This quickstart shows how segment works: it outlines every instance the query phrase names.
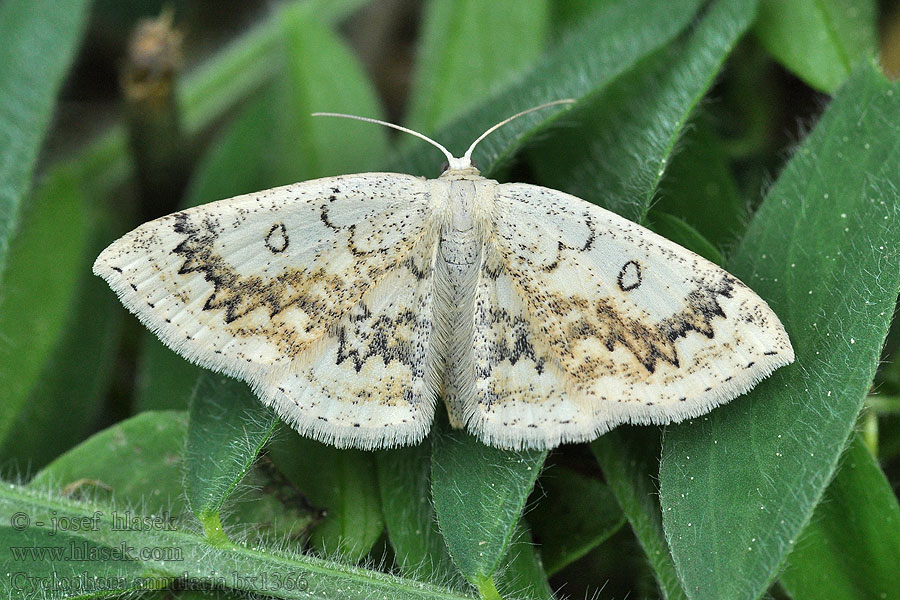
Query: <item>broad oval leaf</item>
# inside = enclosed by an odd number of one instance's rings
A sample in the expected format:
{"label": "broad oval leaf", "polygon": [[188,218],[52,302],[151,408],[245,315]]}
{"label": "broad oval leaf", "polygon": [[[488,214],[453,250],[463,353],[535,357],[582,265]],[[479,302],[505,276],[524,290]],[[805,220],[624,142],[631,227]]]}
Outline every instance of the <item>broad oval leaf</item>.
{"label": "broad oval leaf", "polygon": [[[185,467],[183,455],[188,431],[188,419],[185,411],[146,411],[99,432],[59,457],[39,472],[29,484],[32,489],[55,492],[61,489],[69,495],[90,497],[94,501],[112,501],[122,508],[121,515],[138,507],[146,514],[157,514],[180,524],[186,523],[189,509],[186,501],[182,475]],[[272,490],[273,479],[263,472],[254,471],[247,475],[250,480],[229,503],[226,510],[234,521],[229,529],[238,532],[242,538],[252,539],[261,535],[281,536],[285,543],[298,536],[314,520],[307,507]],[[216,516],[201,524],[208,529],[211,522],[218,523],[218,513],[208,513]],[[216,542],[224,542],[223,532],[217,532]]]}
{"label": "broad oval leaf", "polygon": [[113,497],[123,505],[142,506],[146,513],[163,512],[173,517],[180,515],[186,508],[182,491],[181,460],[187,426],[187,415],[181,411],[148,411],[99,432],[56,459],[39,472],[28,485],[34,489],[63,489],[73,493],[84,487],[92,498]]}
{"label": "broad oval leaf", "polygon": [[806,141],[801,145],[754,218],[736,254],[726,266],[767,300],[784,323],[796,351],[797,363],[779,370],[747,395],[699,419],[667,428],[660,471],[660,490],[666,534],[684,587],[692,598],[757,598],[774,578],[779,563],[792,546],[832,476],[874,374],[900,286],[900,204],[896,192],[900,184],[900,87],[890,84],[868,64],[861,67],[839,93]]}

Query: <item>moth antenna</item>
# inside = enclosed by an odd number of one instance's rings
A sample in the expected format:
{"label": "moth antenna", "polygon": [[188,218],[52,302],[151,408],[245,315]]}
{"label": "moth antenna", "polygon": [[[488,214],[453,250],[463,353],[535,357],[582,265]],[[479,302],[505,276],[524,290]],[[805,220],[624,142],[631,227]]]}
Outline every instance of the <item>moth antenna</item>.
{"label": "moth antenna", "polygon": [[378,124],[404,132],[412,135],[428,142],[442,151],[448,161],[452,163],[456,159],[445,147],[436,141],[418,132],[405,127],[377,119],[348,114],[327,112],[314,112],[311,116],[324,116],[345,118]]}
{"label": "moth antenna", "polygon": [[476,139],[461,158],[457,158],[440,143],[418,132],[396,124],[372,118],[341,113],[325,112],[314,112],[311,116],[325,116],[345,118],[382,125],[397,130],[407,133],[426,141],[439,149],[447,159],[449,168],[455,170],[472,167],[471,156],[477,144],[499,128],[524,115],[553,106],[564,104],[571,104],[577,101],[573,99],[561,99],[536,106],[520,112],[505,119],[489,128]]}
{"label": "moth antenna", "polygon": [[536,106],[520,112],[507,118],[491,127],[479,136],[471,145],[462,157],[462,161],[471,165],[471,156],[477,144],[499,128],[520,117],[539,110],[553,106],[563,104],[571,104],[577,101],[574,99],[561,99]]}

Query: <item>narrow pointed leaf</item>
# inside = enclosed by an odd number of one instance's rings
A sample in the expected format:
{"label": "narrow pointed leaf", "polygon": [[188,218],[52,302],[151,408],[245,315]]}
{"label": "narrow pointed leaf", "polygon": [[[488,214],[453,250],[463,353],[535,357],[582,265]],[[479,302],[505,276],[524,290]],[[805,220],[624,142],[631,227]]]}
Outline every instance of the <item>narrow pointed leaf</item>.
{"label": "narrow pointed leaf", "polygon": [[688,598],[681,587],[665,537],[658,497],[658,485],[657,478],[660,450],[659,429],[650,427],[619,427],[595,440],[590,446],[602,469],[607,482],[618,501],[646,555],[663,598],[670,600],[680,600]]}
{"label": "narrow pointed leaf", "polygon": [[708,90],[734,46],[751,24],[755,14],[755,3],[744,0],[719,0],[711,5],[691,31],[622,76],[599,95],[589,100],[587,126],[542,144],[534,165],[544,183],[601,205],[639,223],[646,218],[658,186],[672,157],[675,145],[694,109]]}
{"label": "narrow pointed leaf", "polygon": [[61,170],[35,193],[23,223],[10,249],[8,267],[0,280],[0,388],[3,392],[3,400],[0,404],[0,443],[11,434],[36,386],[45,364],[62,337],[66,320],[71,311],[79,280],[78,265],[82,265],[88,245],[89,233],[85,200],[77,179],[68,171]]}
{"label": "narrow pointed leaf", "polygon": [[18,226],[22,202],[29,189],[33,170],[39,150],[50,122],[57,93],[77,49],[89,13],[90,0],[76,0],[60,3],[50,0],[0,2],[0,5],[0,135],[0,244],[0,277],[5,269],[10,241]]}
{"label": "narrow pointed leaf", "polygon": [[524,505],[537,477],[546,455],[546,451],[504,451],[482,444],[466,433],[458,430],[450,431],[448,424],[434,425],[443,429],[432,436],[432,484],[435,509],[439,526],[454,562],[467,579],[476,586],[491,580],[508,550]]}
{"label": "narrow pointed leaf", "polygon": [[226,500],[250,469],[255,459],[280,422],[274,412],[260,403],[246,383],[222,375],[206,372],[198,380],[191,399],[185,453],[185,489],[191,510],[202,522],[219,513]]}
{"label": "narrow pointed leaf", "polygon": [[900,506],[890,483],[859,436],[854,436],[846,453],[842,456],[839,469],[790,555],[779,581],[795,600],[856,600],[889,598],[900,589],[900,513]]}
{"label": "narrow pointed leaf", "polygon": [[[145,589],[138,582],[152,574],[149,569],[112,544],[96,543],[66,530],[56,531],[50,528],[31,527],[20,530],[9,525],[9,515],[4,513],[4,525],[0,526],[0,565],[4,566],[6,576],[0,579],[0,595],[7,598],[93,598],[116,597],[126,593],[137,594]],[[70,554],[79,552],[81,560],[58,559],[57,549],[68,550]],[[92,515],[82,514],[80,523],[93,525]],[[90,575],[85,569],[85,563],[90,564]],[[8,511],[12,515],[26,513]]]}
{"label": "narrow pointed leaf", "polygon": [[431,437],[418,445],[382,451],[377,454],[378,481],[385,526],[401,572],[428,581],[442,581],[451,580],[459,574],[449,555],[446,545],[438,530],[431,494]]}
{"label": "narrow pointed leaf", "polygon": [[[91,274],[90,265],[106,243],[109,228],[105,224],[89,234],[91,238],[74,269],[78,279],[73,300],[54,348],[47,357],[28,399],[24,402],[13,426],[0,447],[0,456],[12,459],[18,468],[26,467],[31,471],[39,469],[90,434],[115,371],[115,358],[124,315],[115,296],[104,282]],[[92,214],[93,219],[99,220],[98,215]]]}
{"label": "narrow pointed leaf", "polygon": [[760,15],[755,27],[755,32],[762,44],[781,63],[812,87],[833,94],[848,77],[854,64],[862,58],[875,56],[877,48],[877,3],[873,0],[761,0]]}
{"label": "narrow pointed leaf", "polygon": [[[255,596],[302,600],[313,598],[325,600],[344,600],[348,598],[388,598],[392,600],[471,600],[470,596],[446,588],[363,568],[280,549],[235,545],[214,548],[192,527],[179,523],[173,528],[124,528],[117,526],[116,515],[122,516],[124,507],[107,503],[76,501],[69,497],[49,495],[45,492],[5,483],[0,488],[0,517],[6,524],[16,512],[25,513],[35,525],[34,531],[49,531],[53,519],[71,521],[99,516],[96,525],[80,531],[78,537],[95,546],[127,548],[150,578],[143,587],[152,589],[168,586],[177,578],[209,591],[222,588],[240,590]],[[0,543],[5,547],[24,545],[30,538],[10,527],[0,527]],[[178,552],[169,560],[152,558],[161,551]],[[132,512],[133,517],[140,520],[153,518],[151,513]],[[78,561],[78,573],[90,568],[90,562]],[[68,572],[70,565],[58,565],[57,572]],[[84,597],[110,597],[103,593]],[[93,580],[93,574],[88,570],[88,578]],[[7,597],[22,597],[6,593]],[[126,565],[113,565],[118,569]],[[9,580],[4,577],[0,585]]]}
{"label": "narrow pointed leaf", "polygon": [[543,49],[548,21],[548,0],[495,0],[489,3],[478,0],[432,0],[425,5],[416,72],[407,125],[413,129],[426,133],[432,132],[491,91],[511,80],[540,55]]}
{"label": "narrow pointed leaf", "polygon": [[520,519],[512,540],[496,577],[496,587],[504,598],[514,598],[524,600],[552,600],[554,597],[545,572],[539,550],[533,542],[530,530],[526,522]]}
{"label": "narrow pointed leaf", "polygon": [[[596,93],[643,58],[668,43],[687,26],[701,3],[697,0],[667,2],[663,0],[626,0],[601,4],[577,27],[535,64],[533,69],[497,92],[490,100],[469,111],[436,134],[435,138],[452,152],[462,153],[479,135],[493,125],[517,112],[548,102],[568,98],[578,99]],[[548,118],[565,110],[552,108],[516,120],[500,129],[482,142],[475,153],[475,159],[483,173],[490,173],[540,129]],[[405,153],[391,168],[401,172],[437,175],[442,160],[436,152],[417,143],[413,150]]]}
{"label": "narrow pointed leaf", "polygon": [[727,267],[768,301],[789,332],[797,357],[795,363],[776,372],[747,395],[698,419],[666,429],[660,472],[660,490],[666,533],[681,580],[691,598],[757,598],[768,587],[833,475],[874,374],[900,286],[900,202],[895,191],[900,187],[900,91],[865,63],[850,79],[794,156],[750,224],[746,235]]}

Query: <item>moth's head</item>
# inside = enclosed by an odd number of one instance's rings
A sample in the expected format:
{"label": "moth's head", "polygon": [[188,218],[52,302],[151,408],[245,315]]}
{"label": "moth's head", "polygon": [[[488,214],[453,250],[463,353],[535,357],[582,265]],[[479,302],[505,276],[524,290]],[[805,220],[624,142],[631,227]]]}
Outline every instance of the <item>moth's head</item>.
{"label": "moth's head", "polygon": [[476,146],[489,135],[504,125],[517,118],[535,111],[557,105],[574,103],[575,99],[564,99],[550,102],[522,111],[492,126],[479,136],[470,146],[462,157],[455,157],[441,144],[419,132],[394,124],[376,119],[340,113],[320,112],[312,113],[312,116],[327,116],[347,118],[379,124],[413,135],[430,143],[439,149],[447,159],[442,170],[442,176],[449,174],[467,175],[471,173],[478,176],[479,172],[472,159],[472,154]]}
{"label": "moth's head", "polygon": [[475,177],[480,176],[480,171],[476,163],[471,159],[467,162],[462,158],[453,158],[453,160],[444,161],[441,168],[441,173],[440,177],[445,178],[458,178]]}

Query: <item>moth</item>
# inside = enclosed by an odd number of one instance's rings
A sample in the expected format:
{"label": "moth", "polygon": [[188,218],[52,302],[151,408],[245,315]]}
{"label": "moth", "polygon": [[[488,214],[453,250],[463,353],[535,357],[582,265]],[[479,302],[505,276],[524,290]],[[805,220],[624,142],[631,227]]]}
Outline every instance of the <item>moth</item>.
{"label": "moth", "polygon": [[336,446],[372,449],[419,443],[430,430],[438,398],[443,399],[452,427],[466,428],[486,444],[507,449],[542,448],[590,440],[621,423],[663,424],[701,415],[743,393],[795,356],[781,321],[761,298],[727,271],[647,229],[571,195],[536,185],[500,182],[481,176],[471,161],[473,149],[488,134],[526,111],[489,128],[459,159],[435,141],[401,127],[368,119],[424,138],[445,153],[449,166],[436,180],[396,173],[366,173],[322,178],[240,196],[184,210],[141,225],[104,249],[93,266],[130,310],[168,346],[190,361],[248,382],[261,401],[302,434]]}

